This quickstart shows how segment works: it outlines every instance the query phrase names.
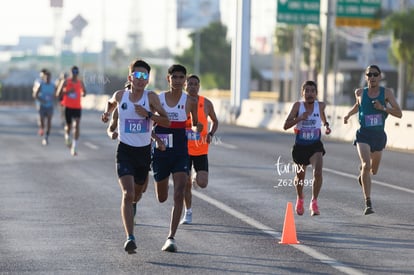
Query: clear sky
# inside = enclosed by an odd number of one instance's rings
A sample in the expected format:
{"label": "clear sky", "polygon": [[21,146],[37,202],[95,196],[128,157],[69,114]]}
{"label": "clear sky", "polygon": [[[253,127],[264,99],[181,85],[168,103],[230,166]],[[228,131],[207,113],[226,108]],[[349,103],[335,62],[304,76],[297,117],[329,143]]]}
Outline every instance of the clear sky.
{"label": "clear sky", "polygon": [[[175,20],[176,5],[174,0],[73,0],[63,0],[64,7],[59,12],[50,7],[50,0],[0,0],[0,24],[1,28],[0,39],[0,44],[17,44],[19,36],[52,36],[56,33],[61,36],[72,27],[70,21],[80,14],[89,24],[83,29],[81,41],[78,37],[74,41],[74,50],[100,51],[102,39],[116,41],[120,47],[125,47],[127,43],[127,34],[133,27],[143,32],[143,45],[150,48],[175,47],[185,47],[188,33],[182,30],[176,31]],[[276,0],[251,0],[252,5],[251,16],[252,21],[251,30],[252,46],[256,43],[256,37],[266,37],[270,43],[275,21]],[[230,36],[234,30],[234,0],[221,0],[221,10],[223,23],[227,25]],[[134,23],[129,20],[133,12],[139,15]]]}
{"label": "clear sky", "polygon": [[130,0],[63,0],[63,6],[59,14],[57,10],[50,7],[50,0],[2,0],[0,3],[0,25],[2,30],[0,36],[0,44],[16,44],[19,36],[53,36],[55,32],[55,26],[59,26],[59,19],[61,22],[59,31],[62,36],[65,30],[71,29],[71,20],[80,15],[89,22],[82,34],[84,39],[81,46],[95,50],[100,48],[100,43],[104,33],[107,40],[116,40],[122,43],[125,39],[127,29]]}

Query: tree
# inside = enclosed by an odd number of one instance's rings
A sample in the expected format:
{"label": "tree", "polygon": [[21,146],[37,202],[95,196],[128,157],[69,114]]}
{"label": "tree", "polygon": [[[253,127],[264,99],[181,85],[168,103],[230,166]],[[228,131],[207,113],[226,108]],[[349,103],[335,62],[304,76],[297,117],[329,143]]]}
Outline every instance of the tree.
{"label": "tree", "polygon": [[[203,87],[207,89],[211,88],[230,89],[231,58],[231,44],[226,40],[227,32],[227,28],[220,22],[213,22],[208,26],[199,30],[200,40],[200,75]],[[182,55],[175,56],[175,60],[186,67],[190,72],[194,70],[194,62],[197,33],[193,32],[189,36],[192,41],[192,45],[181,54]]]}
{"label": "tree", "polygon": [[286,54],[291,52],[294,46],[294,27],[291,25],[283,25],[281,26],[276,28],[275,33],[275,52],[278,54],[282,54],[280,55]]}
{"label": "tree", "polygon": [[414,33],[411,28],[414,24],[414,8],[400,12],[393,13],[385,18],[381,31],[391,32],[392,36],[391,46],[390,48],[391,60],[395,60],[402,63],[406,63],[406,71],[400,73],[405,73],[405,83],[399,83],[404,86],[402,88],[403,93],[402,108],[406,107],[405,106],[407,86],[413,88],[414,76]]}
{"label": "tree", "polygon": [[[306,64],[315,76],[320,71],[321,67],[320,58],[321,60],[322,33],[320,28],[312,25],[308,25],[304,27],[303,37],[303,41],[304,41],[302,46],[303,58],[304,63]],[[275,33],[275,48],[276,54],[285,55],[290,54],[294,48],[294,25],[283,25],[276,28]]]}

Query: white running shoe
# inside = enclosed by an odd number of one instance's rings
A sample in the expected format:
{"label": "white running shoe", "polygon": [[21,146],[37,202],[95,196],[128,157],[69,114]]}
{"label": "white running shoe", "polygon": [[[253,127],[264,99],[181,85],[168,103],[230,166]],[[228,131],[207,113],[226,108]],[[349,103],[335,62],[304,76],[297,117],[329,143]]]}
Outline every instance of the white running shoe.
{"label": "white running shoe", "polygon": [[163,247],[162,246],[162,251],[171,252],[177,252],[177,247],[174,239],[168,238],[170,239],[167,239]]}
{"label": "white running shoe", "polygon": [[192,210],[191,212],[189,211],[185,211],[184,216],[181,222],[179,223],[182,224],[191,224],[192,222]]}

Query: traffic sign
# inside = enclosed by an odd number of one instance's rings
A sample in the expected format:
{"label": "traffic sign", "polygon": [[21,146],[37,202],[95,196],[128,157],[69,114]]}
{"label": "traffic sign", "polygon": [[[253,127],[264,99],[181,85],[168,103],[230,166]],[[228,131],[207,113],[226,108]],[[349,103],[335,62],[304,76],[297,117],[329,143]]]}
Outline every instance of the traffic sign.
{"label": "traffic sign", "polygon": [[319,24],[320,12],[320,0],[278,0],[277,9],[277,22],[283,23],[300,25],[311,24]]}
{"label": "traffic sign", "polygon": [[337,4],[336,19],[336,26],[346,26],[359,27],[380,28],[381,24],[381,20],[378,16],[381,9],[381,0],[338,0]]}
{"label": "traffic sign", "polygon": [[82,31],[88,24],[88,22],[79,14],[70,22],[72,26],[72,30],[76,33],[75,34],[80,36]]}

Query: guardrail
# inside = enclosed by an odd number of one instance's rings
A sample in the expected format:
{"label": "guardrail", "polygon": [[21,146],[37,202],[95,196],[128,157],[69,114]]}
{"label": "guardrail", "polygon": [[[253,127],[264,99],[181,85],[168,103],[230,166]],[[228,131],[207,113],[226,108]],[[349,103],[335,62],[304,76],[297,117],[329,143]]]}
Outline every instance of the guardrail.
{"label": "guardrail", "polygon": [[[261,100],[255,100],[249,99],[242,102],[241,114],[237,119],[236,124],[249,127],[261,127],[278,131],[283,131],[283,125],[293,103],[271,103]],[[388,138],[387,146],[400,149],[414,150],[414,139],[412,138],[414,134],[413,124],[414,120],[414,111],[403,111],[403,117],[400,119],[389,115],[386,122],[385,130]],[[353,116],[349,119],[347,124],[343,124],[343,117],[347,114],[351,107],[335,106],[327,106],[326,111],[327,118],[330,124],[332,131],[329,136],[323,136],[328,139],[331,138],[347,141],[352,141],[355,137],[355,133],[359,126],[357,114]],[[287,131],[293,131],[292,129]]]}
{"label": "guardrail", "polygon": [[[294,131],[291,129],[283,131],[283,125],[293,103],[287,103],[271,102],[270,100],[248,99],[242,102],[241,112],[239,116],[236,120],[232,117],[230,99],[217,97],[210,99],[214,105],[217,116],[220,122],[229,123],[247,127],[262,128],[283,132]],[[387,146],[394,148],[410,150],[414,150],[414,130],[413,126],[414,120],[414,111],[403,111],[403,117],[399,119],[392,116],[388,116],[385,129],[388,137]],[[326,113],[332,132],[329,136],[323,136],[327,139],[335,139],[347,141],[352,141],[359,126],[357,115],[352,116],[349,120],[347,124],[343,124],[343,117],[347,114],[351,107],[337,106],[332,106],[328,105],[326,109]],[[108,95],[88,95],[82,100],[83,108],[88,109],[104,110],[107,101],[109,97]]]}

